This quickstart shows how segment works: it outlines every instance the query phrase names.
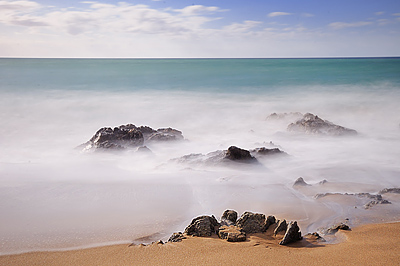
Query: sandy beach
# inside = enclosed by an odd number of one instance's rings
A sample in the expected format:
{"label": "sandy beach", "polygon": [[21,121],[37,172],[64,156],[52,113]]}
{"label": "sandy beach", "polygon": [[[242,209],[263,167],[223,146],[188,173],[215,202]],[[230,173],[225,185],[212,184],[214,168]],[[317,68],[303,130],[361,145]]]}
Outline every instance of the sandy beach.
{"label": "sandy beach", "polygon": [[133,246],[123,245],[118,245],[76,250],[56,252],[36,252],[13,255],[0,256],[0,265],[98,265],[223,265],[265,265],[269,264],[282,265],[400,265],[400,223],[388,223],[386,224],[372,224],[359,227],[349,231],[341,231],[337,233],[342,242],[337,244],[327,244],[306,238],[299,242],[286,246],[278,245],[276,239],[268,233],[251,235],[246,242],[232,243],[213,237],[208,238],[190,237],[178,243],[154,244],[146,246],[138,245]]}

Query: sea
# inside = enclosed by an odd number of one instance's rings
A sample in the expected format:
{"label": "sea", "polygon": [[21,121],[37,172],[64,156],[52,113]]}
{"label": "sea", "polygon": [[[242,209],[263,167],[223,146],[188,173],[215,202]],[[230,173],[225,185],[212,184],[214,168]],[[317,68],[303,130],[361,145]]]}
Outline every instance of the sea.
{"label": "sea", "polygon": [[[321,231],[332,224],[345,221],[353,226],[369,223],[400,221],[400,194],[386,193],[381,196],[392,204],[379,204],[364,208],[371,198],[367,194],[377,196],[383,188],[400,188],[400,58],[229,59],[42,59],[0,58],[0,255],[42,250],[64,250],[122,243],[150,243],[159,239],[166,241],[173,232],[183,231],[195,216],[214,215],[218,220],[225,209],[235,210],[240,214],[246,211],[262,213],[282,219],[298,221],[303,234]],[[149,126],[155,129],[170,127],[182,131],[185,141],[147,144],[152,153],[138,153],[135,149],[119,152],[85,152],[78,146],[87,141],[102,127],[114,127],[131,123],[137,126]],[[256,165],[214,165],[177,162],[176,158],[191,154],[205,154],[219,150],[227,150],[232,145],[248,150],[260,147],[279,148],[288,156],[266,156]],[[311,113],[335,124],[356,130],[357,136],[331,136],[288,132],[287,127],[296,120],[292,114],[298,112],[302,114]],[[292,186],[300,176],[309,186]],[[269,119],[272,113],[282,114],[280,119]]]}

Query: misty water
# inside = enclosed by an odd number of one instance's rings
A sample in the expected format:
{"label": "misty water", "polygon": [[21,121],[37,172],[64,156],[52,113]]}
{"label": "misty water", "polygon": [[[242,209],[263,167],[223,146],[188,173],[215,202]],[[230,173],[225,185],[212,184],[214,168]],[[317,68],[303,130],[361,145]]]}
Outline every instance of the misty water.
{"label": "misty water", "polygon": [[[396,221],[400,219],[400,195],[389,193],[382,196],[393,204],[379,204],[369,209],[362,208],[368,200],[351,196],[338,196],[315,199],[317,193],[366,193],[377,194],[382,188],[400,187],[400,94],[398,76],[399,63],[383,76],[370,77],[366,71],[365,83],[360,77],[364,74],[345,68],[346,75],[339,72],[332,76],[323,78],[315,66],[307,71],[300,66],[274,64],[272,78],[263,78],[270,67],[257,65],[252,77],[235,76],[241,69],[248,75],[251,59],[246,65],[234,64],[232,74],[225,62],[218,79],[218,68],[209,73],[199,68],[209,69],[207,65],[187,69],[180,65],[174,69],[158,69],[144,80],[140,79],[140,63],[132,72],[137,79],[129,79],[129,70],[119,79],[113,76],[108,79],[103,74],[122,70],[109,65],[108,70],[93,68],[94,77],[80,76],[48,65],[2,62],[3,75],[0,102],[0,148],[0,254],[39,250],[63,249],[116,243],[149,242],[161,239],[166,240],[174,231],[183,231],[193,217],[205,214],[219,216],[227,209],[234,209],[240,214],[246,211],[260,212],[289,220],[297,220],[303,233],[312,232],[348,218],[352,226],[366,223]],[[90,139],[99,128],[120,126],[129,123],[157,128],[170,127],[181,130],[186,140],[179,142],[147,144],[151,154],[137,153],[135,149],[121,152],[105,152],[85,153],[75,147]],[[271,146],[270,141],[289,156],[266,157],[257,165],[220,166],[174,163],[171,159],[194,153],[204,154],[234,145],[246,149]],[[358,135],[343,137],[308,135],[288,132],[287,127],[294,119],[266,120],[267,116],[275,112],[310,112],[339,125],[357,130]],[[282,82],[274,73],[295,72],[297,68],[302,74]],[[312,186],[296,189],[291,186],[299,176]],[[179,73],[184,68],[184,77],[169,83],[166,77]],[[317,183],[325,179],[329,182],[322,185]],[[99,79],[105,79],[97,89]],[[52,67],[55,75],[48,74]],[[226,81],[231,76],[237,80]],[[146,73],[153,68],[146,66]],[[121,80],[114,84],[110,80]],[[18,72],[23,80],[18,79]]]}

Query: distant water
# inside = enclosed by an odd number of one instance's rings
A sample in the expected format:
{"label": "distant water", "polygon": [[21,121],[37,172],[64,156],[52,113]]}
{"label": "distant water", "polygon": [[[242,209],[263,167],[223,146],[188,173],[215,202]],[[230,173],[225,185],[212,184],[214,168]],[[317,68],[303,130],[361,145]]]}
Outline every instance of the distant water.
{"label": "distant water", "polygon": [[[128,242],[148,236],[147,241],[167,238],[173,231],[182,231],[194,216],[205,214],[221,215],[225,209],[260,212],[282,218],[299,220],[303,233],[315,231],[333,222],[349,218],[353,224],[400,220],[400,195],[382,195],[393,204],[375,206],[369,210],[362,208],[365,199],[349,196],[341,196],[319,199],[312,197],[318,193],[377,193],[380,189],[400,186],[400,58],[358,58],[354,59],[0,59],[0,254],[37,250],[61,249],[112,243]],[[181,130],[187,141],[171,144],[151,144],[152,156],[139,155],[134,152],[85,154],[74,148],[90,139],[100,127],[113,127],[128,123],[150,126],[154,128],[171,127]],[[288,157],[261,160],[261,166],[232,168],[174,164],[169,160],[192,153],[207,153],[234,145],[247,149],[270,145],[271,141],[287,153]],[[310,112],[332,122],[359,131],[357,136],[343,138],[294,134],[285,131],[291,119],[275,121],[265,120],[273,112]],[[299,190],[292,189],[292,183],[300,176],[313,185]],[[317,183],[324,179],[329,180],[324,186]]]}

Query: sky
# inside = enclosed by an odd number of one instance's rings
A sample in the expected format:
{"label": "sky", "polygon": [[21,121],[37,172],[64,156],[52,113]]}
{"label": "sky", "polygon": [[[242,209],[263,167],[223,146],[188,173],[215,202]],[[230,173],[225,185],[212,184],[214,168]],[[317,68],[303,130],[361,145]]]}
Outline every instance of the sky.
{"label": "sky", "polygon": [[400,56],[400,0],[395,0],[263,0],[190,0],[151,0],[125,1],[103,0],[98,1],[24,0],[0,0],[0,57],[123,58],[236,58],[327,57]]}

